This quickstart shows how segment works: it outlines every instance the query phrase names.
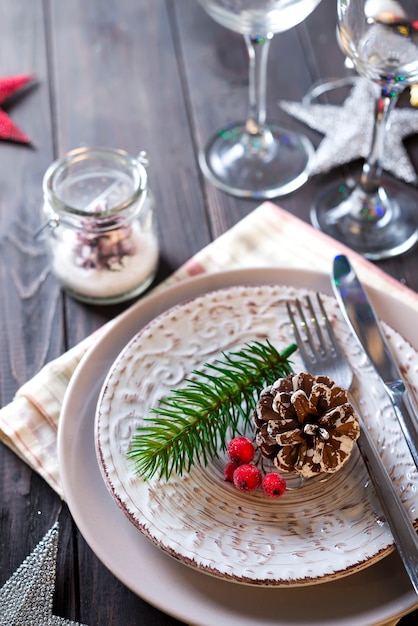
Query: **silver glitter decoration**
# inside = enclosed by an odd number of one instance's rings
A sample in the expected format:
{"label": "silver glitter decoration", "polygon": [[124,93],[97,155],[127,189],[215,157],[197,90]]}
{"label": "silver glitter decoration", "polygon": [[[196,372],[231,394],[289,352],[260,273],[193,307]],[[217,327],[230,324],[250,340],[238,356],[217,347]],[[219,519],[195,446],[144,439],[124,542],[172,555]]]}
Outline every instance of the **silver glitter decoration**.
{"label": "silver glitter decoration", "polygon": [[56,567],[56,561],[59,535],[57,522],[48,532],[33,551],[13,574],[0,590],[0,626],[84,626],[79,623],[52,615],[53,597],[55,585]]}
{"label": "silver glitter decoration", "polygon": [[[342,106],[312,103],[312,96],[305,97],[302,102],[280,101],[279,106],[289,114],[325,136],[319,145],[311,161],[308,174],[313,175],[321,173],[359,158],[367,158],[370,152],[374,121],[374,107],[375,97],[373,92],[374,86],[365,79],[357,78],[349,95]],[[403,139],[418,132],[418,111],[410,108],[396,108],[390,113],[389,124],[385,139],[385,151],[382,161],[383,169],[408,183],[417,184],[418,178],[403,143]],[[342,81],[336,80],[326,84],[331,88],[340,88]]]}

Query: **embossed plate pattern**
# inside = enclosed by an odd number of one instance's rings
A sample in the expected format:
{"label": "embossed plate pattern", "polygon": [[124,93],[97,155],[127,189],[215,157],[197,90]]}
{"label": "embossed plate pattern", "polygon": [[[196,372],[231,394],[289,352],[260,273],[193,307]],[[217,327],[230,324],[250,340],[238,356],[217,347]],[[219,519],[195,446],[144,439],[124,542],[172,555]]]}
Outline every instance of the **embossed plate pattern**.
{"label": "embossed plate pattern", "polygon": [[[280,349],[293,340],[285,309],[285,301],[305,296],[306,290],[274,285],[233,287],[205,294],[172,309],[156,318],[134,337],[117,358],[106,379],[99,399],[96,420],[96,447],[100,466],[110,493],[134,525],[158,546],[181,562],[218,577],[255,585],[274,586],[297,586],[335,579],[371,565],[393,549],[391,537],[381,514],[361,459],[355,452],[346,467],[323,483],[309,482],[299,490],[289,491],[278,501],[267,500],[260,493],[242,494],[223,481],[224,456],[204,468],[196,464],[184,477],[173,476],[165,483],[153,478],[148,483],[133,474],[125,456],[136,427],[163,396],[182,384],[191,371],[219,357],[221,352],[238,348],[251,341],[268,337]],[[418,478],[385,393],[373,369],[366,361],[341,318],[335,299],[325,297],[327,309],[333,320],[336,332],[356,373],[357,393],[362,409],[362,415],[382,452],[385,462],[413,520],[416,514]],[[415,391],[418,387],[418,375],[413,366],[418,354],[395,332],[385,325],[386,333]],[[301,369],[295,354],[295,369]]]}

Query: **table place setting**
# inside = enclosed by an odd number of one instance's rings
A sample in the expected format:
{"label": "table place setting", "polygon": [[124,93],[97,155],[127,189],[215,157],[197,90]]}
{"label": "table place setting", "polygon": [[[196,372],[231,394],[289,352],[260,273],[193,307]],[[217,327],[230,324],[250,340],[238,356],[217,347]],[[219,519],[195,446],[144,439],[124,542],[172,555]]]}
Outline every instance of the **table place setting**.
{"label": "table place setting", "polygon": [[[106,489],[95,455],[96,442],[91,430],[86,442],[79,440],[80,435],[85,438],[85,421],[90,410],[95,413],[101,385],[118,361],[118,354],[136,335],[142,325],[159,324],[160,314],[185,300],[230,286],[244,284],[279,284],[275,289],[286,292],[285,284],[291,285],[288,295],[302,294],[307,289],[331,292],[330,270],[333,258],[338,254],[347,254],[377,303],[378,308],[389,315],[388,320],[399,328],[399,310],[406,323],[391,340],[396,346],[397,354],[404,356],[411,351],[401,333],[405,330],[410,333],[409,340],[416,343],[412,327],[408,328],[408,315],[415,315],[418,307],[418,297],[407,288],[393,280],[369,262],[272,203],[265,202],[223,235],[197,254],[163,284],[156,287],[151,293],[62,356],[48,364],[19,390],[14,401],[0,411],[0,432],[2,441],[43,476],[61,497],[66,499],[81,531],[95,552],[132,589],[126,562],[119,562],[109,545],[111,526],[128,523],[129,531],[125,529],[128,545],[123,547],[120,554],[132,549],[132,532],[138,533],[137,525],[122,514],[118,506],[113,506],[101,492]],[[362,556],[360,545],[354,552],[351,548],[347,558],[341,553],[340,569],[350,576],[365,576],[376,567],[381,569],[386,560],[381,558],[392,551],[390,535],[384,526],[379,526],[381,538],[372,540],[372,554],[365,544],[367,557]],[[357,510],[364,496],[355,491],[343,481],[351,474],[347,473],[340,486],[343,494],[347,495],[346,509]],[[329,580],[325,585],[341,584],[341,579],[318,563],[312,571],[312,581]],[[319,507],[320,511],[332,505],[326,490],[321,486],[320,493],[314,487],[310,499],[313,508],[317,499],[326,499]],[[372,498],[365,508],[371,511],[362,521],[367,539],[376,502]],[[140,585],[133,590],[154,603],[160,604],[150,591]],[[357,462],[352,470],[361,484],[364,479],[364,467]],[[152,557],[152,568],[158,576],[162,576],[159,554]],[[101,524],[103,535],[90,523],[98,515],[108,521]],[[187,578],[191,568],[182,564],[190,559],[180,551],[180,567],[185,569]],[[285,579],[276,581],[284,594],[289,593],[289,583]],[[97,388],[88,404],[85,400],[87,392],[85,385]],[[389,319],[395,312],[387,304],[393,299],[399,303],[394,319]],[[264,596],[267,590],[256,584],[253,592],[263,594],[263,602],[269,604]],[[92,362],[100,363],[100,374],[95,365],[95,382],[91,381]],[[318,593],[318,585],[303,587],[304,593]],[[210,497],[204,489],[202,497],[215,502],[218,486]],[[328,541],[338,541],[338,522]],[[180,602],[178,618],[185,619],[185,608]],[[169,565],[174,568],[179,567],[171,557],[166,557]],[[335,567],[334,560],[325,559],[325,567]],[[365,374],[364,385],[370,384],[370,372]],[[407,601],[413,607],[415,601],[406,592]],[[136,491],[135,481],[128,479],[129,486]],[[343,336],[349,337],[349,329],[344,325]],[[192,489],[193,496],[199,502],[198,490]],[[296,260],[293,252],[296,248],[301,252]],[[156,355],[151,343],[151,362]],[[156,548],[141,545],[140,551]],[[166,576],[170,582],[174,573],[169,571]],[[278,512],[275,521],[283,526]],[[289,525],[290,538],[296,532]],[[350,347],[351,343],[347,337],[344,345]],[[413,382],[415,391],[418,387],[418,380]],[[91,476],[92,486],[86,478],[87,474]],[[167,547],[168,552],[173,556],[173,548]],[[285,508],[283,514],[289,516],[289,510]],[[218,502],[221,511],[226,507]],[[168,610],[163,601],[162,610]],[[266,619],[269,624],[268,607]],[[302,573],[305,567],[301,562]]]}
{"label": "table place setting", "polygon": [[[329,273],[334,255],[342,252],[355,259],[355,264],[361,278],[370,287],[386,293],[413,310],[418,310],[418,296],[364,259],[343,246],[272,203],[266,202],[197,254],[163,283],[152,290],[158,293],[188,278],[210,273],[233,269],[273,267],[322,273]],[[103,333],[109,332],[114,324],[114,319],[105,327],[100,329],[64,354],[45,366],[38,374],[19,389],[13,402],[0,410],[0,439],[42,475],[55,491],[62,497],[55,446],[61,406],[69,381],[80,361],[88,350]],[[293,253],[297,248],[298,256]]]}
{"label": "table place setting", "polygon": [[[159,418],[166,416],[171,428],[177,416],[181,431],[185,414],[199,414],[199,405],[174,396],[170,403],[170,387],[188,379],[188,372],[197,372],[203,360],[218,364],[223,361],[215,356],[234,352],[242,346],[251,346],[251,338],[267,336],[274,346],[287,346],[290,342],[286,315],[282,313],[286,302],[306,298],[304,289],[265,285],[221,289],[185,302],[160,315],[144,327],[122,351],[106,377],[97,405],[95,431],[97,457],[102,474],[110,492],[133,524],[161,548],[183,562],[222,578],[266,586],[289,586],[336,579],[343,572],[353,572],[387,553],[387,538],[381,541],[382,526],[374,524],[376,514],[369,509],[364,466],[351,463],[332,480],[311,481],[289,492],[286,499],[276,507],[261,497],[248,501],[233,492],[225,483],[222,471],[227,461],[220,448],[215,462],[208,465],[202,461],[209,454],[204,443],[211,437],[206,431],[201,444],[196,434],[186,446],[178,436],[178,450],[174,451],[175,433],[169,430],[170,452],[177,459],[173,470],[153,473],[154,465],[139,461],[138,480],[133,476],[131,459],[147,459],[146,440],[161,440],[161,456],[164,449],[164,429],[147,431],[147,418],[159,404],[159,398],[165,399]],[[403,504],[407,510],[414,511],[415,470],[398,434],[384,427],[389,404],[378,390],[379,386],[362,363],[363,355],[355,343],[351,353],[351,333],[344,323],[336,331],[360,380],[357,398],[368,425],[390,450],[396,449],[396,458],[386,461],[398,467],[397,474],[409,477],[400,489],[409,498]],[[185,472],[182,451],[192,446],[198,462]],[[297,353],[290,356],[294,372],[304,371]],[[228,437],[217,416],[216,421],[220,442]],[[397,337],[398,358],[409,350]],[[335,319],[336,306],[327,301],[325,305]],[[376,397],[373,404],[366,390],[374,388]],[[410,375],[409,382],[416,388],[418,381]],[[146,430],[134,436],[139,424]],[[164,455],[164,468],[172,468]],[[341,545],[337,553],[332,552],[334,545]],[[403,364],[410,371],[410,359]],[[151,467],[149,479],[144,467]],[[287,480],[290,490],[294,477]],[[183,410],[176,416],[177,404]],[[250,423],[248,436],[253,439]],[[376,427],[371,423],[376,415]],[[418,559],[418,542],[415,551]]]}
{"label": "table place setting", "polygon": [[[417,171],[418,8],[408,0],[195,0],[111,3],[31,4],[18,0],[4,12],[4,69],[0,84],[0,149],[3,153],[1,266],[2,320],[0,435],[2,468],[0,626],[129,624],[212,626],[410,626],[418,616],[418,394]],[[36,114],[22,96],[36,84],[42,87],[33,92]],[[335,92],[343,88],[348,95],[341,105],[332,104]]]}

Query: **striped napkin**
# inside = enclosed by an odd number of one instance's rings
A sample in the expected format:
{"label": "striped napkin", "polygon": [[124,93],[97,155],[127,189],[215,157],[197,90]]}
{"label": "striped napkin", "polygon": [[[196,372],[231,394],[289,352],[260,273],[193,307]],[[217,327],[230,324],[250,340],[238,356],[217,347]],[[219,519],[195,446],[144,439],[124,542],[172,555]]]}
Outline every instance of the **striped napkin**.
{"label": "striped napkin", "polygon": [[[271,267],[306,269],[329,273],[334,255],[343,253],[349,256],[364,283],[394,294],[401,300],[418,310],[418,295],[413,292],[363,258],[289,213],[270,202],[265,202],[220,237],[199,252],[153,291],[160,290],[169,285],[198,274],[236,268]],[[80,360],[100,335],[102,329],[97,331],[64,354],[46,365],[38,374],[18,390],[13,401],[0,410],[0,440],[10,448],[44,478],[60,497],[64,498],[60,481],[57,454],[57,433],[61,406],[68,383]],[[111,321],[105,327],[115,323]]]}

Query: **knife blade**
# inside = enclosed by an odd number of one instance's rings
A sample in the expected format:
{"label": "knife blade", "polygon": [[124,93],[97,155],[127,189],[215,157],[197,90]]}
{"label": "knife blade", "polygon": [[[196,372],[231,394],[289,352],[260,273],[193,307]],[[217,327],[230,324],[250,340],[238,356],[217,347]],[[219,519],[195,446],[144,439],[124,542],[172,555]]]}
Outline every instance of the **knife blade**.
{"label": "knife blade", "polygon": [[347,257],[343,255],[339,255],[334,258],[332,274],[332,283],[333,289],[345,319],[383,382],[385,390],[390,399],[416,467],[418,468],[418,411],[413,401],[394,357],[387,342],[377,317],[366,293]]}

